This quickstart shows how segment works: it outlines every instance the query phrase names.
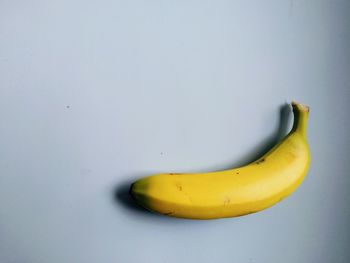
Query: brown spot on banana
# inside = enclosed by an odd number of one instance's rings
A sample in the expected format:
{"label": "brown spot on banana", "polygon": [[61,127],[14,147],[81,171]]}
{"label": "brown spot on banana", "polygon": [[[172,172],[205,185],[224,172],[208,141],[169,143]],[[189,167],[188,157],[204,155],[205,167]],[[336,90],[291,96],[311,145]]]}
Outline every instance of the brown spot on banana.
{"label": "brown spot on banana", "polygon": [[259,160],[255,162],[255,163],[259,165],[260,164],[264,162],[265,162],[265,158],[263,158]]}
{"label": "brown spot on banana", "polygon": [[176,186],[179,191],[182,191],[183,189],[181,184],[179,183],[177,183]]}
{"label": "brown spot on banana", "polygon": [[229,204],[230,204],[231,201],[229,197],[227,195],[224,200],[224,204],[225,206]]}

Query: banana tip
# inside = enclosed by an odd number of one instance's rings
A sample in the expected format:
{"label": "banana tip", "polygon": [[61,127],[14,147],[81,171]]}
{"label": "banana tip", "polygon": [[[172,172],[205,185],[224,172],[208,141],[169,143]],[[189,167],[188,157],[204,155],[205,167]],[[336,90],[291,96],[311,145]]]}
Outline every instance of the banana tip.
{"label": "banana tip", "polygon": [[299,103],[299,102],[294,101],[293,100],[291,104],[293,108],[297,108],[299,110],[305,112],[310,112],[310,107],[304,104]]}
{"label": "banana tip", "polygon": [[133,195],[133,190],[134,184],[133,182],[130,186],[129,191],[129,193],[132,197]]}

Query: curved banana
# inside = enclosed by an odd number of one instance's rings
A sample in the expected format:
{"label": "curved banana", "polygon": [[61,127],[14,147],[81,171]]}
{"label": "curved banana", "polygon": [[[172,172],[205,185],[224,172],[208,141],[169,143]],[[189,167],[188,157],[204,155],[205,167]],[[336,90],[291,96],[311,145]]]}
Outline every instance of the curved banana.
{"label": "curved banana", "polygon": [[172,173],[159,174],[143,178],[133,183],[130,189],[130,194],[139,204],[147,209],[166,215],[183,218],[200,219],[210,219],[240,216],[256,212],[270,207],[289,195],[300,185],[307,173],[310,162],[310,155],[306,135],[309,107],[292,101],[294,117],[293,127],[289,134],[278,144],[258,160],[242,167],[217,172],[184,174]]}

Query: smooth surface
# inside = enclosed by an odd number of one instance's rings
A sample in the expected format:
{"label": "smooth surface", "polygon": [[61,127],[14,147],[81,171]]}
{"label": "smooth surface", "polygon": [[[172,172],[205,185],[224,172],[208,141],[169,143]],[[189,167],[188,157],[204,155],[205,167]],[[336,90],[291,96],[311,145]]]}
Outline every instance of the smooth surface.
{"label": "smooth surface", "polygon": [[[75,0],[32,1],[2,0],[0,7],[0,262],[53,263],[139,262],[166,263],[184,262],[259,263],[331,262],[345,263],[350,261],[349,154],[350,102],[350,1],[307,1],[87,1]],[[123,186],[139,177],[158,172],[190,172],[222,169],[246,163],[273,143],[286,123],[279,129],[279,107],[293,99],[311,106],[308,137],[312,154],[310,173],[295,194],[271,209],[241,218],[206,221],[181,220],[154,215],[135,208],[126,198]]]}
{"label": "smooth surface", "polygon": [[217,219],[241,216],[255,213],[268,208],[283,200],[297,189],[303,181],[309,170],[310,160],[310,153],[306,134],[309,108],[293,102],[293,127],[290,133],[280,142],[269,151],[261,157],[244,166],[230,169],[204,173],[163,173],[144,177],[134,182],[130,189],[130,194],[135,201],[143,207],[153,212],[174,217],[192,219]]}

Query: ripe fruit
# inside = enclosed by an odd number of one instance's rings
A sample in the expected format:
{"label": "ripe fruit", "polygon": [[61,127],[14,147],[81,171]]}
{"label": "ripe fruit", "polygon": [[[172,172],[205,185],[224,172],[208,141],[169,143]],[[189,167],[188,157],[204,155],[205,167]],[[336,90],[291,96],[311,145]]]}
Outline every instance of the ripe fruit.
{"label": "ripe fruit", "polygon": [[310,160],[310,154],[306,136],[309,107],[292,101],[294,117],[294,125],[289,134],[277,145],[259,159],[245,166],[227,170],[205,173],[191,173],[187,174],[171,173],[158,174],[143,178],[133,183],[129,192],[140,205],[152,211],[171,216],[184,218],[199,219],[210,219],[240,216],[256,212],[270,207],[289,195],[300,185],[308,171]]}

